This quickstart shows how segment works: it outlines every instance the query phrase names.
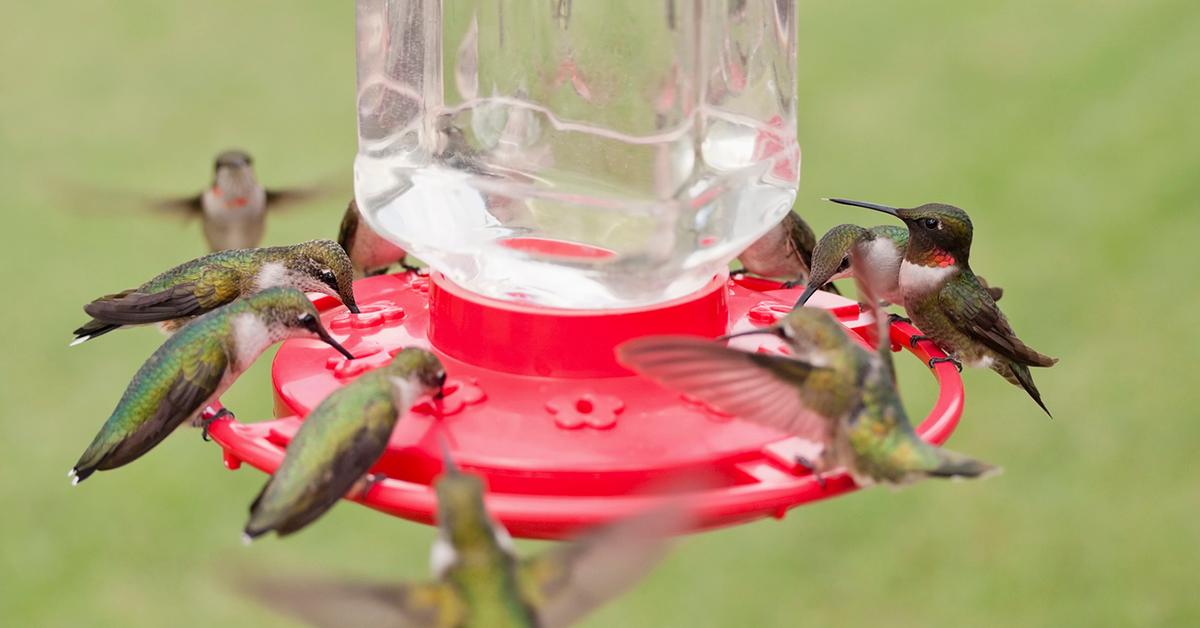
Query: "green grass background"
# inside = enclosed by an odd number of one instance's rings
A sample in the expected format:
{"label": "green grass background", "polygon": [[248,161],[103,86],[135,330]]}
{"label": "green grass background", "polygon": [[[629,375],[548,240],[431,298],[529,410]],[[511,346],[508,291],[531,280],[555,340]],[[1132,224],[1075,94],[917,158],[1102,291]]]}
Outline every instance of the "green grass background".
{"label": "green grass background", "polygon": [[[800,1],[800,133],[805,159],[798,208],[820,231],[845,220],[874,225],[880,216],[822,203],[819,196],[839,195],[897,204],[947,200],[970,210],[976,226],[974,268],[1007,291],[1002,305],[1022,337],[1062,362],[1035,375],[1055,418],[1048,421],[1025,395],[989,372],[967,372],[968,410],[951,446],[1005,466],[1005,475],[979,483],[929,482],[897,492],[879,489],[795,510],[788,517],[690,538],[643,586],[591,618],[591,626],[1200,626],[1200,478],[1196,372],[1200,204],[1200,5],[1188,0],[1025,2],[816,2]],[[424,576],[431,529],[344,505],[296,538],[241,547],[237,535],[262,474],[221,470],[218,449],[190,433],[173,438],[133,467],[72,489],[63,475],[107,415],[130,375],[161,340],[153,330],[129,331],[71,351],[65,347],[84,302],[203,252],[198,230],[128,212],[88,212],[63,199],[62,180],[159,193],[189,192],[205,183],[212,154],[229,145],[245,146],[257,156],[261,178],[275,185],[348,175],[354,149],[353,14],[350,2],[6,2],[0,5],[0,271],[6,288],[0,384],[0,623],[7,626],[283,626],[289,623],[230,593],[221,581],[249,569],[314,570],[391,578]],[[270,244],[333,235],[342,205],[335,200],[292,212],[269,225]],[[246,418],[269,415],[268,359],[263,359],[226,397]],[[901,377],[914,414],[931,403],[932,382],[915,360],[905,359]]]}

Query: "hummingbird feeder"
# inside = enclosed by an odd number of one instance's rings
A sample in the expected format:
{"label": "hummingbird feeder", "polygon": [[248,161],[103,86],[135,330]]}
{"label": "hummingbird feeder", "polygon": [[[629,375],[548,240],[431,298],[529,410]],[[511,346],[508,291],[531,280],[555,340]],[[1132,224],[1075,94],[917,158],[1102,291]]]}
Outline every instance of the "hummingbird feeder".
{"label": "hummingbird feeder", "polygon": [[[431,265],[427,275],[408,272],[356,281],[357,315],[326,296],[316,301],[326,327],[356,358],[352,361],[308,339],[286,341],[272,367],[277,419],[249,424],[223,418],[209,426],[229,468],[247,464],[269,473],[277,468],[303,417],[329,393],[411,345],[431,349],[449,373],[443,400],[424,399],[402,417],[374,471],[386,478],[352,498],[380,512],[431,524],[437,506],[431,484],[442,468],[438,437],[446,438],[458,464],[486,478],[488,510],[517,537],[562,538],[645,505],[656,498],[647,489],[692,470],[718,480],[696,494],[701,528],[781,516],[793,506],[855,490],[845,473],[816,478],[796,460],[810,454],[811,444],[744,421],[652,383],[623,368],[613,355],[616,345],[645,335],[678,334],[714,337],[772,324],[788,312],[801,291],[768,280],[729,276],[727,263],[790,210],[799,176],[799,149],[795,140],[795,2],[691,3],[571,3],[438,2],[430,0],[357,0],[359,152],[354,169],[357,202],[371,228]],[[917,433],[937,445],[949,437],[963,410],[963,386],[953,364],[941,363],[932,370],[941,392]],[[852,332],[861,334],[871,321],[853,301],[822,291],[808,305],[828,309]],[[909,347],[915,328],[893,322],[890,339],[923,360],[944,355],[929,342]],[[732,341],[745,350],[784,354],[787,350],[774,335],[753,335]]]}

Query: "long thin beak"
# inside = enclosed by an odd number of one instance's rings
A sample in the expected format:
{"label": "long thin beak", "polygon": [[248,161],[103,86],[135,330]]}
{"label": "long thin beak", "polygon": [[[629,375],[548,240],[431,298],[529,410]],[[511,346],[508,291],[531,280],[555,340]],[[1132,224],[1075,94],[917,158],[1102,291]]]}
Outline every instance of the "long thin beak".
{"label": "long thin beak", "polygon": [[456,463],[450,453],[448,445],[443,435],[439,433],[438,438],[439,446],[441,451],[444,468],[444,472],[451,475],[456,475],[460,474],[461,470]]}
{"label": "long thin beak", "polygon": [[818,284],[814,283],[812,285],[808,286],[796,302],[793,307],[794,308],[802,307],[820,287]]}
{"label": "long thin beak", "polygon": [[740,337],[752,335],[765,334],[774,335],[778,337],[783,337],[782,331],[776,326],[761,328],[732,334],[728,334],[717,338],[716,340],[721,342]]}
{"label": "long thin beak", "polygon": [[444,398],[445,394],[445,390],[446,374],[443,372],[440,378],[439,377],[437,393],[433,397],[436,401]]}
{"label": "long thin beak", "polygon": [[343,301],[344,304],[351,313],[358,314],[360,313],[359,307],[357,305],[354,301]]}
{"label": "long thin beak", "polygon": [[318,320],[311,329],[320,339],[334,348],[349,360],[354,360],[355,356],[333,338]]}
{"label": "long thin beak", "polygon": [[860,201],[836,198],[826,198],[825,200],[840,204],[866,208],[882,212],[894,216],[898,216],[897,209],[889,206]]}

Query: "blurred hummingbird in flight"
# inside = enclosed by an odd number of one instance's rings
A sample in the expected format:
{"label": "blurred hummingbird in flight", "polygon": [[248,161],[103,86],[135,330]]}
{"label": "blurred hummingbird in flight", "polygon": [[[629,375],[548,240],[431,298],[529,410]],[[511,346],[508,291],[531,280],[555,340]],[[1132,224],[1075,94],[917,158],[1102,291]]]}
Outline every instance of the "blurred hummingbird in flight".
{"label": "blurred hummingbird in flight", "polygon": [[899,273],[899,283],[908,315],[921,332],[952,356],[948,360],[974,367],[991,368],[1013,384],[1022,387],[1046,414],[1050,415],[1032,378],[1029,367],[1050,367],[1058,361],[1029,347],[1018,338],[984,283],[970,270],[969,257],[974,227],[966,212],[951,205],[932,203],[912,208],[895,208],[883,205],[843,199],[828,199],[833,202],[876,210],[902,219],[909,231],[909,242]]}
{"label": "blurred hummingbird in flight", "polygon": [[660,561],[667,551],[667,537],[685,530],[686,511],[655,508],[597,529],[574,540],[534,556],[519,558],[507,530],[489,515],[484,502],[484,484],[479,476],[463,472],[445,455],[445,473],[436,481],[438,533],[430,555],[435,580],[423,583],[375,584],[334,581],[269,579],[250,583],[251,593],[279,611],[320,627],[366,626],[492,628],[524,627],[557,628],[571,625],[602,604],[631,588]]}
{"label": "blurred hummingbird in flight", "polygon": [[343,216],[338,235],[338,242],[349,256],[357,276],[372,276],[384,273],[391,264],[398,264],[408,271],[417,271],[418,267],[406,263],[407,251],[377,233],[362,219],[356,200],[352,198]]}
{"label": "blurred hummingbird in flight", "polygon": [[76,345],[124,326],[158,323],[166,333],[171,333],[193,318],[245,296],[271,287],[291,287],[307,292],[318,292],[337,298],[352,312],[359,312],[353,292],[353,273],[349,257],[337,243],[329,240],[315,240],[288,246],[220,251],[181,264],[158,275],[138,287],[102,297],[84,306],[85,312],[94,318],[75,330],[72,345]]}
{"label": "blurred hummingbird in flight", "polygon": [[[203,315],[166,340],[138,370],[109,418],[69,473],[74,484],[83,481],[96,471],[113,469],[132,462],[149,451],[185,421],[195,421],[268,347],[284,339],[296,337],[315,337],[325,342],[349,359],[354,357],[325,330],[313,305],[304,293],[290,288],[270,288]],[[211,419],[231,413],[223,409]]]}
{"label": "blurred hummingbird in flight", "polygon": [[889,322],[879,305],[880,296],[866,281],[871,277],[860,258],[851,258],[862,303],[874,316],[868,335],[873,350],[864,349],[826,309],[798,307],[773,326],[731,336],[768,333],[780,337],[792,351],[792,357],[743,351],[697,337],[644,337],[617,347],[618,359],[629,368],[668,387],[698,399],[719,410],[823,446],[816,460],[802,459],[796,462],[809,469],[823,486],[822,474],[844,468],[861,487],[874,483],[902,484],[928,477],[979,477],[995,469],[990,465],[925,442],[914,431],[899,396],[888,334]]}
{"label": "blurred hummingbird in flight", "polygon": [[805,283],[808,279],[813,257],[813,250],[817,243],[815,234],[809,225],[796,213],[789,211],[780,222],[752,244],[738,256],[745,272],[766,278],[785,280],[784,287],[788,288]]}
{"label": "blurred hummingbird in flight", "polygon": [[408,348],[397,354],[390,364],[367,373],[329,395],[308,414],[287,448],[285,458],[250,507],[250,518],[243,531],[247,542],[273,529],[280,537],[296,532],[321,516],[349,492],[361,496],[381,477],[365,475],[384,453],[396,423],[421,395],[440,396],[447,375],[437,357],[424,349]]}
{"label": "blurred hummingbird in flight", "polygon": [[202,218],[204,237],[212,251],[257,247],[262,240],[267,213],[288,204],[305,200],[313,196],[315,191],[307,189],[266,189],[256,179],[252,157],[244,151],[233,149],[221,152],[215,157],[213,181],[209,187],[196,195],[160,201],[154,204],[159,208]]}
{"label": "blurred hummingbird in flight", "polygon": [[[853,254],[864,258],[863,267],[869,270],[873,276],[867,280],[876,287],[878,293],[885,302],[904,307],[904,301],[899,285],[899,271],[908,245],[909,233],[907,228],[893,225],[882,225],[866,228],[851,224],[842,224],[833,228],[821,237],[812,253],[812,270],[805,290],[796,303],[796,307],[804,305],[817,290],[834,280],[851,276],[850,259]],[[1001,288],[991,287],[980,277],[981,281],[995,300],[999,300],[1003,293]]]}

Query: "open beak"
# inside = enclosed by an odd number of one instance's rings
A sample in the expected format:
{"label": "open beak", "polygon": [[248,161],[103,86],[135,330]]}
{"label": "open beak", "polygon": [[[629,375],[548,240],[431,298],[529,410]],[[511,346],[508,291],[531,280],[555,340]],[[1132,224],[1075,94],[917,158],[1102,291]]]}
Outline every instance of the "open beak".
{"label": "open beak", "polygon": [[828,198],[824,200],[840,204],[866,208],[882,212],[894,216],[898,217],[897,209],[889,206],[860,201],[836,198]]}
{"label": "open beak", "polygon": [[335,349],[349,360],[354,360],[355,356],[333,338],[323,326],[318,319],[313,318],[314,324],[308,327],[314,333],[323,341]]}
{"label": "open beak", "polygon": [[735,338],[752,335],[767,334],[776,336],[780,338],[784,338],[784,336],[781,328],[775,325],[773,326],[725,335],[718,338],[715,340],[723,342]]}

